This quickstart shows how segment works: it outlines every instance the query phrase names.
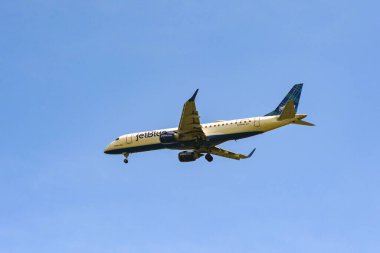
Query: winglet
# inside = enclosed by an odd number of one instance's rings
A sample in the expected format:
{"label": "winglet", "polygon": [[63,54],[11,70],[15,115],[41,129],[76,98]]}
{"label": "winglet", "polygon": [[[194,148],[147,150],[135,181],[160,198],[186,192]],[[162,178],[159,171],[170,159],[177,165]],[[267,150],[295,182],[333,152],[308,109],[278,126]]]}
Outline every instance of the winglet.
{"label": "winglet", "polygon": [[199,90],[198,88],[194,93],[193,96],[187,101],[194,101],[196,97]]}
{"label": "winglet", "polygon": [[256,148],[255,147],[247,157],[248,158],[250,158],[253,154],[255,152]]}

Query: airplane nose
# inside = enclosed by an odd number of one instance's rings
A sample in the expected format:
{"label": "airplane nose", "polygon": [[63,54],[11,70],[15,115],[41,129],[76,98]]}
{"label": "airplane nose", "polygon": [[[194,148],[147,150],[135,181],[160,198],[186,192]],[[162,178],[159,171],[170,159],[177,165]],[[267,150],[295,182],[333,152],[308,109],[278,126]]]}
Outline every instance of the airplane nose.
{"label": "airplane nose", "polygon": [[110,153],[111,149],[111,144],[109,145],[104,149],[104,153],[106,154],[110,154],[111,152]]}

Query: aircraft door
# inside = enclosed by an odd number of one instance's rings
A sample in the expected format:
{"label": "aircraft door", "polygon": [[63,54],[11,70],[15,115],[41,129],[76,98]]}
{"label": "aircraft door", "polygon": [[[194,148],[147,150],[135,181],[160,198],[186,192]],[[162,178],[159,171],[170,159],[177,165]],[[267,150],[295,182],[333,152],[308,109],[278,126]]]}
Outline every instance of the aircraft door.
{"label": "aircraft door", "polygon": [[126,137],[126,143],[128,144],[132,143],[132,135],[128,134]]}
{"label": "aircraft door", "polygon": [[260,127],[260,117],[256,117],[258,118],[254,118],[254,126],[256,127]]}

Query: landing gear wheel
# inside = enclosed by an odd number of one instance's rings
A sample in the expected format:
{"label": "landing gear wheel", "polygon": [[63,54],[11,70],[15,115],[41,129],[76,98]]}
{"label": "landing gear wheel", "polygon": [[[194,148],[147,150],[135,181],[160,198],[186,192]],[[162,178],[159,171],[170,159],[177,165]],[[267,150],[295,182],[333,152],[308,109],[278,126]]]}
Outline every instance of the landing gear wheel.
{"label": "landing gear wheel", "polygon": [[207,154],[206,153],[205,158],[208,162],[212,162],[213,161],[213,157],[209,154]]}
{"label": "landing gear wheel", "polygon": [[124,157],[125,157],[124,162],[126,165],[128,162],[129,153],[123,153]]}

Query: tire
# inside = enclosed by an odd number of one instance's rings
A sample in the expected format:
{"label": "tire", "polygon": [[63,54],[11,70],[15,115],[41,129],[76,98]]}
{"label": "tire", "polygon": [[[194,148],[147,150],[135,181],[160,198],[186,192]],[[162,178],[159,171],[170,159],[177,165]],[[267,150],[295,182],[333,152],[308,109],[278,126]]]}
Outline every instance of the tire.
{"label": "tire", "polygon": [[128,164],[126,163],[128,163],[128,159],[124,159],[124,163]]}
{"label": "tire", "polygon": [[213,157],[209,154],[206,154],[205,158],[208,162],[212,162],[213,161]]}

